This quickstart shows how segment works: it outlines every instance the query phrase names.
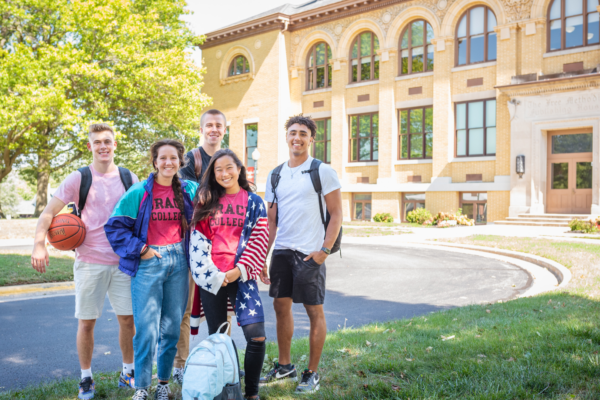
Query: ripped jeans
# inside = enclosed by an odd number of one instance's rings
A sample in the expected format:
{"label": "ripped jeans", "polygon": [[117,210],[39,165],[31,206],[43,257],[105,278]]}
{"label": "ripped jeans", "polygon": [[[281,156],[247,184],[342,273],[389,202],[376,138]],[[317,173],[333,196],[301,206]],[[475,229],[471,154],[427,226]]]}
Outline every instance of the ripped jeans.
{"label": "ripped jeans", "polygon": [[[242,327],[247,344],[244,361],[245,379],[245,396],[250,397],[258,394],[260,376],[265,355],[266,344],[266,340],[264,323],[254,323]],[[200,293],[204,312],[208,325],[209,335],[216,333],[219,326],[227,321],[227,298],[235,308],[238,286],[238,282],[236,281],[220,288],[216,296],[200,287]],[[262,341],[256,340],[258,338],[265,338]]]}

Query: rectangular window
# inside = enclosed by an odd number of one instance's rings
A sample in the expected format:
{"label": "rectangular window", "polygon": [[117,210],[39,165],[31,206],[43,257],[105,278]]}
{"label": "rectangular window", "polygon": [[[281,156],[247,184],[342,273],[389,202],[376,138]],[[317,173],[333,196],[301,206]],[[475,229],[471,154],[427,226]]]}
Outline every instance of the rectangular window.
{"label": "rectangular window", "polygon": [[424,108],[407,109],[399,111],[399,117],[400,121],[399,125],[400,129],[398,147],[398,159],[432,159],[433,131],[433,111],[432,107],[426,107]]}
{"label": "rectangular window", "polygon": [[252,154],[257,147],[258,141],[258,124],[249,124],[245,125],[246,137],[246,155],[245,153],[246,158],[245,162],[247,167],[256,167],[256,162],[252,158]]}
{"label": "rectangular window", "polygon": [[353,214],[352,216],[354,220],[371,221],[371,204],[372,194],[353,194]]}
{"label": "rectangular window", "polygon": [[425,208],[425,197],[426,197],[425,193],[405,193],[403,196],[403,215],[402,220],[406,222],[406,217],[408,213],[416,209]]}
{"label": "rectangular window", "polygon": [[316,120],[315,121],[317,128],[316,134],[313,146],[312,156],[326,163],[331,163],[331,118]]}
{"label": "rectangular window", "polygon": [[456,144],[456,157],[462,157],[495,155],[496,151],[496,99],[459,103],[455,103]]}
{"label": "rectangular window", "polygon": [[462,214],[467,216],[470,219],[474,219],[476,224],[487,224],[487,193],[472,193],[461,193],[460,202],[460,207],[462,210]]}
{"label": "rectangular window", "polygon": [[349,158],[350,161],[378,161],[378,113],[371,114],[363,114],[350,116],[350,140],[349,147],[350,151]]}
{"label": "rectangular window", "polygon": [[221,144],[221,148],[224,149],[228,149],[229,147],[229,140],[230,128],[228,125],[226,128],[226,131],[222,139]]}

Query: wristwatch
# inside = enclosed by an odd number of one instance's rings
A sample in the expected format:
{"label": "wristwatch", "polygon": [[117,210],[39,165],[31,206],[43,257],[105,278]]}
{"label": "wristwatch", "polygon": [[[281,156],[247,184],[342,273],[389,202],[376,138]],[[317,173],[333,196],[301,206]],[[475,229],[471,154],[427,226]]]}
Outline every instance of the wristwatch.
{"label": "wristwatch", "polygon": [[331,253],[331,250],[325,247],[322,247],[321,250],[322,251],[328,255],[332,254]]}

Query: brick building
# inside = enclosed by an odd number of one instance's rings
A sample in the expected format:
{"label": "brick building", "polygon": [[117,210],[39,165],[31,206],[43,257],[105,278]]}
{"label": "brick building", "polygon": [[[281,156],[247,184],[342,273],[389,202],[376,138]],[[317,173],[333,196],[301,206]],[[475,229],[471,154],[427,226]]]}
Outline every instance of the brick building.
{"label": "brick building", "polygon": [[258,192],[263,192],[268,171],[288,158],[283,124],[290,115],[303,113],[319,120],[319,132],[313,155],[331,164],[343,183],[344,219],[368,219],[380,212],[390,212],[396,220],[404,220],[407,210],[423,206],[433,213],[462,209],[480,223],[502,220],[522,214],[600,214],[600,77],[597,66],[600,62],[599,0],[319,0],[300,5],[285,5],[208,34],[202,49],[207,75],[204,89],[228,118],[230,147],[239,154],[245,154],[247,165],[254,166],[251,153],[257,147],[261,155],[257,168]]}

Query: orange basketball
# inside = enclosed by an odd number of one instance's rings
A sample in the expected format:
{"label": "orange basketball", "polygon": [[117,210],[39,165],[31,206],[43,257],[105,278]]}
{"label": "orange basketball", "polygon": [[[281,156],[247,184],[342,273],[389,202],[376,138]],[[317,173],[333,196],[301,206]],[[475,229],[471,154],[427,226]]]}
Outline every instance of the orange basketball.
{"label": "orange basketball", "polygon": [[59,214],[53,218],[53,219],[47,234],[47,239],[56,249],[65,251],[72,250],[80,246],[84,241],[86,233],[86,228],[80,218],[72,214]]}

